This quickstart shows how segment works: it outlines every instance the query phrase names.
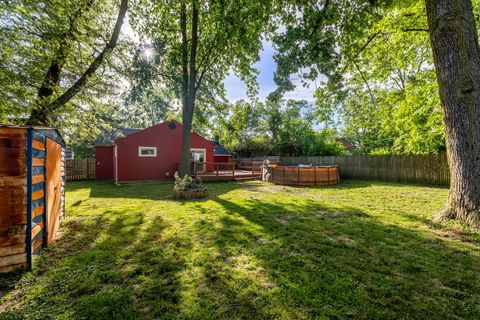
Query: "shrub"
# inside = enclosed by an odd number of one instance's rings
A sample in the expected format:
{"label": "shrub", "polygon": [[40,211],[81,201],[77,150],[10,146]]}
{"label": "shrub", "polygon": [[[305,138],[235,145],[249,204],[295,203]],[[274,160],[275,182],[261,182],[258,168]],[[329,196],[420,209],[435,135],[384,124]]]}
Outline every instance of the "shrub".
{"label": "shrub", "polygon": [[204,187],[200,178],[196,177],[194,178],[186,174],[182,179],[176,171],[174,177],[175,178],[174,191],[185,191],[197,189],[203,189]]}

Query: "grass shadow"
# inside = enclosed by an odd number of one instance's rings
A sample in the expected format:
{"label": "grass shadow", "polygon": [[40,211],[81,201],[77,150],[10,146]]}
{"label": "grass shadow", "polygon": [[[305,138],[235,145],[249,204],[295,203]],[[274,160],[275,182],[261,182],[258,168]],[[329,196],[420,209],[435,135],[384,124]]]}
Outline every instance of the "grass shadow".
{"label": "grass shadow", "polygon": [[[0,319],[46,319],[54,315],[61,318],[94,319],[132,319],[140,315],[147,319],[151,315],[159,316],[169,312],[174,313],[180,287],[176,274],[183,269],[182,259],[172,249],[179,240],[175,238],[164,239],[161,234],[166,225],[160,217],[146,221],[143,212],[129,212],[114,211],[110,213],[97,216],[71,218],[62,227],[64,235],[60,240],[43,252],[35,261],[33,271],[25,274],[16,282],[16,288],[0,306]],[[16,301],[24,301],[20,306]]]}
{"label": "grass shadow", "polygon": [[[329,207],[313,202],[284,206],[251,199],[240,205],[226,199],[218,198],[214,200],[226,209],[229,215],[220,221],[220,226],[215,229],[215,245],[224,257],[210,272],[219,273],[212,279],[229,279],[223,274],[229,267],[229,259],[242,258],[246,261],[255,261],[256,266],[250,270],[261,270],[266,287],[260,283],[239,301],[237,296],[225,296],[226,303],[237,306],[231,315],[240,310],[254,317],[277,317],[286,312],[297,318],[355,318],[359,319],[380,318],[385,319],[431,317],[449,318],[453,309],[464,318],[480,316],[480,308],[475,302],[480,296],[479,288],[475,283],[479,269],[480,259],[479,255],[469,255],[466,250],[438,238],[425,237],[422,233],[392,224],[384,224],[358,208],[344,207]],[[271,309],[272,290],[278,290],[274,297],[283,301],[283,306]],[[232,287],[239,291],[237,283],[227,280],[218,287]],[[250,273],[246,267],[246,277],[260,279],[256,272]],[[251,300],[256,302],[255,309],[250,306]]]}

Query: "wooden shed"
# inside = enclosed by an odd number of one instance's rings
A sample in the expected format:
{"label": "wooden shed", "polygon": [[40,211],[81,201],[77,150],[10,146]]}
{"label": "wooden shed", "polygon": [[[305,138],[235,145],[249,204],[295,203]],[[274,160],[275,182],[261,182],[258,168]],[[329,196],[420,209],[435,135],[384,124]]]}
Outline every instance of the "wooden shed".
{"label": "wooden shed", "polygon": [[65,169],[64,171],[65,144],[57,130],[49,128],[13,126],[13,125],[0,125],[0,272],[7,272],[20,267],[31,268],[32,256],[39,253],[44,248],[53,242],[64,214]]}

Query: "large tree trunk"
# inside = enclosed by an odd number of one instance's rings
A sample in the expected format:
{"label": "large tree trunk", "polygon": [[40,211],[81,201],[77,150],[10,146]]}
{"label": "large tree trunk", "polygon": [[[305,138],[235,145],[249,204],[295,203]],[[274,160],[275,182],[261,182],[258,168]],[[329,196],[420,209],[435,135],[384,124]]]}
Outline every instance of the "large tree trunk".
{"label": "large tree trunk", "polygon": [[464,221],[472,226],[480,227],[480,51],[477,32],[470,0],[426,0],[426,4],[429,30],[442,105],[448,156],[451,174],[451,185],[447,205],[437,216],[441,219],[458,219]]}
{"label": "large tree trunk", "polygon": [[[196,78],[197,80],[196,67],[197,44],[198,38],[198,9],[193,0],[192,7],[191,44],[190,48],[189,71],[185,73],[185,57],[184,60],[184,68],[183,73],[184,79],[183,84],[184,96],[182,118],[182,148],[179,172],[182,177],[186,174],[190,174],[191,169],[190,166],[190,145],[193,115],[195,105],[196,91]],[[186,75],[188,76],[188,80],[185,79]],[[184,33],[182,29],[182,39]],[[185,41],[184,43],[184,49],[185,47]]]}
{"label": "large tree trunk", "polygon": [[90,0],[83,3],[70,19],[70,25],[68,31],[63,36],[61,40],[57,51],[54,58],[52,60],[41,86],[39,89],[36,104],[31,113],[29,122],[32,124],[38,124],[47,125],[49,121],[48,116],[48,100],[55,92],[55,90],[59,84],[60,78],[62,72],[68,56],[77,37],[77,26],[79,22],[90,9],[94,0]]}
{"label": "large tree trunk", "polygon": [[[29,124],[36,125],[44,125],[48,126],[50,121],[50,116],[67,103],[85,86],[89,78],[93,75],[103,62],[108,54],[111,53],[116,46],[119,36],[122,24],[126,14],[128,5],[128,0],[121,0],[120,8],[110,40],[105,47],[96,57],[91,63],[85,72],[80,77],[70,88],[54,101],[33,110],[28,121]],[[56,84],[49,81],[48,85],[50,86]],[[61,68],[58,72],[58,78],[60,75]],[[49,93],[53,95],[53,90]]]}

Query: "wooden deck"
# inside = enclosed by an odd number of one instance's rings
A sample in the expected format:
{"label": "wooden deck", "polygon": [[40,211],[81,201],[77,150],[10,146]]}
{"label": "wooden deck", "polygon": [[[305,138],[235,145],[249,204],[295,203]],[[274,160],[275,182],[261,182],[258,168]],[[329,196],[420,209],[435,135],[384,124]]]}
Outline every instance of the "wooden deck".
{"label": "wooden deck", "polygon": [[243,170],[233,170],[223,171],[219,170],[219,171],[201,173],[200,171],[195,174],[203,181],[211,181],[209,182],[218,181],[235,181],[250,180],[254,180],[259,179],[261,175],[260,172],[255,172]]}
{"label": "wooden deck", "polygon": [[259,179],[261,175],[260,167],[257,168],[252,165],[247,168],[240,168],[233,162],[192,162],[192,175],[200,178],[204,181],[217,181],[250,180]]}

